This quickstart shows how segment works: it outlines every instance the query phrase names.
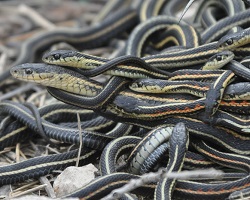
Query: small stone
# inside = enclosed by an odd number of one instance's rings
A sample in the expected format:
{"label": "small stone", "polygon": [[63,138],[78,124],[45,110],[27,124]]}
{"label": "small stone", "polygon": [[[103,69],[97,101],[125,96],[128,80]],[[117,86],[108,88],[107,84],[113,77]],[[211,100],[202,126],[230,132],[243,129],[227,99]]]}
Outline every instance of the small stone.
{"label": "small stone", "polygon": [[0,199],[3,197],[8,197],[10,192],[11,192],[11,186],[9,185],[5,185],[1,187],[0,188]]}
{"label": "small stone", "polygon": [[96,177],[95,176],[94,173],[99,170],[94,166],[95,165],[89,164],[88,165],[81,167],[69,167],[64,170],[57,178],[54,182],[54,183],[53,187],[58,198],[59,197],[60,197],[70,193],[87,184],[92,180]]}

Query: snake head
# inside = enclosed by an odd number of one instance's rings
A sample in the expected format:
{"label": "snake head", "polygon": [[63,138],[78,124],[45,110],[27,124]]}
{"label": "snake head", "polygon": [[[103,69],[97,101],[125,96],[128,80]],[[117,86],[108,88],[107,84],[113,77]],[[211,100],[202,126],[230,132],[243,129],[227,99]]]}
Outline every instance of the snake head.
{"label": "snake head", "polygon": [[107,59],[103,59],[93,56],[75,51],[71,50],[56,50],[44,54],[42,58],[42,60],[46,63],[56,65],[66,66],[71,67],[88,69],[92,69],[101,65],[102,64],[107,61]]}
{"label": "snake head", "polygon": [[42,59],[45,63],[52,64],[58,64],[67,63],[68,59],[69,58],[70,58],[74,57],[77,53],[76,51],[70,50],[54,50],[56,51],[52,51],[44,54],[42,58]]}
{"label": "snake head", "polygon": [[32,75],[34,72],[32,68],[32,64],[31,63],[27,63],[25,64],[24,64],[12,67],[10,71],[11,75],[16,78],[18,79],[22,78],[20,79],[25,79],[29,76],[33,76]]}
{"label": "snake head", "polygon": [[162,90],[161,85],[157,84],[158,83],[156,82],[161,80],[153,79],[138,79],[136,80],[131,84],[129,86],[130,89],[137,92],[148,93],[163,93],[161,92]]}
{"label": "snake head", "polygon": [[202,70],[210,70],[219,69],[221,68],[232,60],[233,60],[234,56],[234,53],[230,51],[226,50],[227,51],[223,51],[216,54],[209,58],[205,65],[202,68]]}
{"label": "snake head", "polygon": [[228,35],[223,36],[218,42],[217,44],[220,49],[225,50],[235,49],[236,48],[245,45],[249,43],[249,39],[250,31],[246,30],[242,30],[242,31]]}
{"label": "snake head", "polygon": [[174,127],[172,131],[172,133],[169,140],[170,146],[169,155],[174,154],[175,154],[176,147],[178,147],[180,149],[178,153],[184,153],[184,155],[186,150],[187,150],[189,142],[189,136],[188,131],[184,123],[182,122],[178,122]]}
{"label": "snake head", "polygon": [[144,86],[142,82],[139,81],[142,79],[140,79],[135,81],[129,86],[130,88],[130,89],[134,90],[132,89],[142,88]]}
{"label": "snake head", "polygon": [[18,79],[26,81],[33,82],[47,81],[54,77],[54,74],[49,72],[49,68],[46,64],[40,63],[35,63],[37,64],[31,63],[27,63],[19,65],[18,65],[11,68],[10,72],[13,77]]}

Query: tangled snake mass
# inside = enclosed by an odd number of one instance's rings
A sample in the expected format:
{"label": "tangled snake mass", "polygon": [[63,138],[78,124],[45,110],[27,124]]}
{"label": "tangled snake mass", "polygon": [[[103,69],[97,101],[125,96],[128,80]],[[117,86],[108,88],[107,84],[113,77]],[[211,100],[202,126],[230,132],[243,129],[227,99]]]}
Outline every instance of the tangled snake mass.
{"label": "tangled snake mass", "polygon": [[[195,1],[171,0],[141,0],[133,1],[109,0],[100,9],[101,19],[85,28],[57,28],[32,35],[21,44],[19,53],[14,61],[0,76],[0,88],[6,88],[9,80],[22,84],[40,85],[45,88],[47,98],[54,99],[54,103],[49,103],[40,107],[29,102],[11,98],[0,98],[0,150],[38,138],[53,147],[72,146],[69,150],[55,154],[35,157],[16,163],[0,167],[0,185],[14,184],[54,173],[54,171],[63,170],[79,161],[79,165],[95,164],[99,170],[96,178],[86,185],[60,198],[75,197],[86,200],[113,199],[250,199],[250,2],[246,0],[199,0]],[[113,46],[112,51],[107,57],[86,53],[86,50]],[[192,178],[191,174],[196,170],[205,170],[210,177],[198,175]],[[69,47],[51,50],[51,46],[61,42],[67,43]],[[121,193],[113,191],[127,185],[133,186]],[[221,177],[208,173],[211,168],[221,173]],[[133,184],[130,179],[142,181],[140,185]],[[180,178],[177,175],[185,172],[187,176]]]}

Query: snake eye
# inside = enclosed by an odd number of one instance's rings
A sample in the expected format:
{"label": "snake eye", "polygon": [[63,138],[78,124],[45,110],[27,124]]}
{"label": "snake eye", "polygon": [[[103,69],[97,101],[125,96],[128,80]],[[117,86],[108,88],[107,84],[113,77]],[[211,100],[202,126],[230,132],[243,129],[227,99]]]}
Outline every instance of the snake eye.
{"label": "snake eye", "polygon": [[222,56],[220,55],[219,54],[216,58],[217,61],[221,61],[222,60]]}
{"label": "snake eye", "polygon": [[29,69],[25,69],[25,73],[28,74],[32,74],[33,72],[33,70]]}
{"label": "snake eye", "polygon": [[228,39],[226,42],[227,45],[232,45],[233,43],[233,39]]}
{"label": "snake eye", "polygon": [[59,60],[60,59],[60,55],[58,54],[54,54],[53,56],[55,60]]}

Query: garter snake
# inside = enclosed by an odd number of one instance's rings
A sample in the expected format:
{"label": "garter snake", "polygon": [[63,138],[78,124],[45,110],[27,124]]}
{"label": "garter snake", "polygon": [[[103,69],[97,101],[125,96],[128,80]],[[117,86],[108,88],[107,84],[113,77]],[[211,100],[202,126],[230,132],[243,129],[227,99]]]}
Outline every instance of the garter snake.
{"label": "garter snake", "polygon": [[109,71],[108,74],[113,75],[122,76],[130,78],[150,77],[157,78],[168,78],[169,74],[169,73],[163,70],[157,69],[152,67],[146,63],[146,62],[139,58],[134,56],[126,55],[128,56],[122,56],[113,59],[108,62],[103,64],[103,65],[91,70],[83,71],[78,70],[78,72],[86,76],[90,77],[98,75],[103,73]]}
{"label": "garter snake", "polygon": [[137,92],[146,93],[187,93],[200,97],[205,97],[207,92],[208,91],[211,84],[212,83],[193,81],[171,81],[159,79],[139,79],[130,84],[130,89]]}
{"label": "garter snake", "polygon": [[[88,70],[82,70],[77,72],[87,76],[95,76],[102,73],[109,74],[107,75],[123,76],[131,78],[153,77],[164,78],[168,77],[169,73],[165,71],[153,68],[146,63],[142,60],[136,57],[132,56],[128,56],[120,57],[116,59],[112,60],[104,59],[96,57],[93,57],[89,55],[84,55],[74,51],[59,50],[51,57],[49,53],[48,57],[53,59],[56,58],[55,61],[57,63],[56,59],[65,59],[66,63],[71,63],[70,66],[77,68],[90,69]],[[73,62],[76,58],[79,62]],[[61,55],[66,55],[66,57],[61,57]],[[46,53],[43,57],[47,57]],[[117,63],[122,63],[119,65],[115,64]],[[109,64],[105,64],[108,62],[109,60]]]}
{"label": "garter snake", "polygon": [[130,154],[128,158],[128,161],[130,164],[129,168],[132,173],[134,174],[138,174],[139,172],[140,165],[141,165],[144,159],[145,159],[152,153],[153,149],[157,147],[168,140],[171,134],[172,128],[170,127],[160,127],[153,130],[146,134],[146,135],[136,146]]}
{"label": "garter snake", "polygon": [[220,52],[216,54],[210,58],[209,58],[207,62],[204,66],[203,65],[201,69],[204,70],[212,70],[219,69],[221,68],[234,59],[234,54],[230,51],[224,51]]}
{"label": "garter snake", "polygon": [[[161,54],[149,56],[142,58],[144,61],[154,67],[166,70],[167,69],[174,69],[182,67],[196,65],[200,65],[206,63],[209,58],[222,50],[217,49],[217,42],[203,45],[189,49],[183,50],[179,52],[174,52],[166,54]],[[58,51],[53,51],[44,55],[43,57],[43,61],[49,64],[58,64],[56,65],[75,67],[85,69],[92,69],[97,67],[103,64],[109,60],[100,58],[69,50],[60,51],[56,50]],[[236,51],[237,49],[232,50],[235,54],[236,58],[241,58],[242,56],[241,51]],[[115,75],[114,73],[110,73],[111,75]]]}
{"label": "garter snake", "polygon": [[228,84],[233,81],[235,75],[232,71],[228,70],[224,72],[223,72],[220,77],[219,76],[216,80],[211,86],[206,95],[205,106],[205,117],[210,118],[215,113],[219,106],[223,96],[224,92],[225,89]]}
{"label": "garter snake", "polygon": [[103,175],[110,174],[116,172],[115,166],[117,159],[118,161],[119,156],[129,152],[129,151],[139,143],[141,139],[140,137],[132,136],[125,136],[115,139],[106,146],[102,153],[100,160],[100,166],[101,174]]}
{"label": "garter snake", "polygon": [[[188,132],[184,124],[182,123],[178,123],[173,129],[172,133],[169,140],[170,147],[169,152],[169,159],[168,164],[166,168],[167,171],[170,172],[180,171],[183,165],[186,152],[188,148],[189,143],[189,139]],[[172,194],[173,194],[176,181],[175,179],[165,178],[164,178],[158,182],[156,187],[155,194],[155,198],[156,200],[167,199],[172,199]]]}

